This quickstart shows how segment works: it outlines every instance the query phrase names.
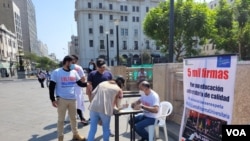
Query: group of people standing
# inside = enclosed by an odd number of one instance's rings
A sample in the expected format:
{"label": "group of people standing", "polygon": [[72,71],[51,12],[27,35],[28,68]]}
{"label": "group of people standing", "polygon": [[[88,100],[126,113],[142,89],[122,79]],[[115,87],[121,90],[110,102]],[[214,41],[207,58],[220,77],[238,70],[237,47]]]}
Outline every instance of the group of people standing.
{"label": "group of people standing", "polygon": [[[114,108],[119,109],[122,107],[120,104],[123,97],[123,93],[122,89],[126,80],[122,76],[118,76],[113,79],[111,72],[106,70],[107,68],[104,59],[99,59],[94,63],[89,65],[89,72],[86,83],[86,77],[83,71],[81,66],[77,65],[78,56],[72,55],[69,56],[65,56],[63,60],[63,66],[53,71],[50,81],[49,87],[50,99],[53,106],[57,108],[58,116],[57,131],[58,129],[58,141],[63,141],[64,136],[63,132],[63,128],[66,112],[67,110],[69,115],[71,127],[73,134],[73,140],[86,141],[94,141],[97,128],[98,124],[102,126],[103,130],[103,141],[109,141],[109,136],[114,136],[110,129],[110,123],[111,117],[113,113]],[[150,87],[150,84],[146,81],[141,81],[139,87],[143,94],[139,100],[132,104],[133,107],[145,109],[144,110],[145,115],[136,117],[136,123],[135,127],[136,131],[142,138],[142,140],[146,140],[147,136],[148,136],[146,131],[139,128],[145,127],[153,123],[159,108],[159,99],[158,94],[153,91]],[[88,96],[90,103],[89,107],[90,115],[90,129],[88,135],[88,139],[80,135],[77,128],[76,115],[78,114],[83,124],[88,124],[88,121],[84,118],[82,113],[85,109],[84,110],[83,94],[82,87],[86,87],[86,93]],[[94,69],[94,65],[96,70],[90,70]]]}

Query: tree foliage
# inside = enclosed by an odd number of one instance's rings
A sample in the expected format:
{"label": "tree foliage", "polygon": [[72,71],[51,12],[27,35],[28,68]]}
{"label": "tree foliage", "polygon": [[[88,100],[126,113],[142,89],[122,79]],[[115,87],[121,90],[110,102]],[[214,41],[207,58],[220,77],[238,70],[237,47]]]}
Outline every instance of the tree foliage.
{"label": "tree foliage", "polygon": [[215,24],[216,34],[215,33],[212,39],[213,39],[213,43],[216,44],[216,48],[220,50],[223,49],[228,52],[237,52],[237,49],[235,48],[237,45],[236,38],[234,38],[235,34],[235,31],[233,30],[235,26],[235,23],[233,19],[233,12],[232,7],[228,4],[226,0],[222,0],[219,2],[219,6],[215,9],[216,13],[215,20],[216,20]]}
{"label": "tree foliage", "polygon": [[145,64],[150,64],[151,62],[151,56],[148,52],[144,51],[141,55],[141,58],[142,62],[140,63]]}
{"label": "tree foliage", "polygon": [[234,4],[230,4],[225,0],[220,0],[219,5],[216,9],[216,27],[217,31],[213,39],[214,43],[219,50],[223,49],[228,52],[233,53],[238,53],[240,59],[249,59],[250,49],[249,40],[250,40],[249,36],[250,28],[249,30],[250,22],[250,1],[248,0],[241,0],[235,1],[235,3]]}
{"label": "tree foliage", "polygon": [[[174,13],[175,17],[174,22],[175,27],[174,30],[174,48],[175,60],[180,60],[184,56],[193,56],[198,54],[200,51],[196,48],[199,44],[203,44],[208,41],[209,38],[211,38],[214,32],[214,23],[215,21],[212,17],[214,16],[214,12],[207,7],[205,3],[197,3],[192,0],[184,1],[180,0],[175,3],[175,8]],[[149,37],[156,41],[157,45],[161,47],[162,52],[167,53],[168,48],[169,32],[169,10],[170,4],[168,1],[160,3],[158,7],[156,7],[149,11],[144,20],[143,27],[145,34]]]}
{"label": "tree foliage", "polygon": [[26,53],[25,51],[24,56],[23,58],[27,60],[29,60],[29,62],[36,64],[36,68],[40,68],[46,70],[52,70],[58,67],[60,65],[49,58],[44,56],[41,57],[33,53],[27,52]]}
{"label": "tree foliage", "polygon": [[166,47],[168,43],[169,26],[165,26],[169,24],[169,19],[167,18],[169,14],[169,9],[167,8],[165,3],[160,3],[158,7],[154,8],[151,9],[147,14],[143,24],[144,33],[149,37],[156,41],[156,45]]}
{"label": "tree foliage", "polygon": [[249,31],[250,21],[250,1],[248,0],[238,0],[237,2],[236,0],[234,7],[235,7],[234,11],[235,19],[237,23],[236,30],[236,38],[237,38],[239,58],[244,60],[246,59],[250,59],[250,47],[248,42],[249,42],[250,39],[249,36],[250,29]]}
{"label": "tree foliage", "polygon": [[[250,42],[249,44],[250,36],[250,0],[236,0],[233,4],[229,4],[226,0],[220,0],[218,6],[214,9],[209,9],[206,3],[198,3],[193,0],[176,0],[174,6],[175,6],[174,13],[175,18],[174,21],[174,48],[175,60],[180,61],[183,56],[194,56],[199,54],[199,49],[196,48],[197,46],[206,44],[211,43],[215,45],[216,49],[220,50],[224,50],[228,53],[239,53],[239,57],[242,59],[250,59]],[[147,36],[156,41],[156,44],[161,47],[161,52],[168,54],[169,30],[169,9],[170,5],[168,0],[167,2],[162,2],[156,7],[151,9],[146,16],[144,20],[143,25],[144,32]]]}

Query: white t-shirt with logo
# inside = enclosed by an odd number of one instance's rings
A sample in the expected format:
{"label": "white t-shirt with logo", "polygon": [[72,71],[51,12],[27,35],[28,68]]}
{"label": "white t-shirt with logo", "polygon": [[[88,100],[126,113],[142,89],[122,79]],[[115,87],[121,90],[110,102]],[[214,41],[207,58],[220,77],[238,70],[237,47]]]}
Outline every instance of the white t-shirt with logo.
{"label": "white t-shirt with logo", "polygon": [[[143,94],[141,96],[140,100],[143,105],[152,107],[155,106],[160,106],[160,101],[159,97],[157,93],[151,89],[151,93],[149,95]],[[155,118],[157,118],[158,113],[154,113],[144,110],[144,112],[143,112],[146,117]]]}
{"label": "white t-shirt with logo", "polygon": [[[78,74],[80,78],[84,77],[85,75],[84,71],[83,71],[82,67],[76,64],[75,63],[75,67],[74,70],[77,71]],[[79,90],[83,89],[81,87],[76,84],[75,84],[77,89]]]}
{"label": "white t-shirt with logo", "polygon": [[[77,109],[79,109],[83,111],[85,110],[84,103],[83,91],[82,87],[81,87],[76,84],[75,85],[75,91],[77,102]],[[85,75],[84,71],[83,71],[82,67],[76,64],[75,63],[75,67],[74,70],[77,71],[78,74],[80,78],[84,77]]]}
{"label": "white t-shirt with logo", "polygon": [[76,99],[75,90],[75,85],[78,80],[80,80],[80,78],[78,74],[75,70],[68,71],[63,70],[63,68],[59,68],[55,70],[54,71],[51,76],[51,81],[54,81],[56,83],[56,87],[55,89],[56,95],[64,99]]}

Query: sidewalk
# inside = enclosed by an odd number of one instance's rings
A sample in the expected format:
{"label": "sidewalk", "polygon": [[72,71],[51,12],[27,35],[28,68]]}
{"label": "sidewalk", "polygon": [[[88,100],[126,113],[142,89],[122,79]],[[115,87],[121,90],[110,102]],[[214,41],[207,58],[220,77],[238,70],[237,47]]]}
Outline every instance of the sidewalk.
{"label": "sidewalk", "polygon": [[[26,141],[57,141],[57,127],[56,129],[57,121],[57,110],[51,105],[51,101],[49,99],[49,92],[47,88],[41,88],[38,81],[16,81],[19,79],[11,79],[6,78],[6,83],[0,83],[0,103],[5,106],[0,106],[0,119],[1,123],[0,134],[0,140],[11,141],[15,140]],[[126,133],[127,121],[128,116],[120,116],[120,141],[129,141],[130,133],[128,128]],[[178,125],[172,122],[167,122],[168,136],[169,141],[178,141],[179,127]],[[90,126],[82,126],[78,119],[79,133],[87,138],[89,129]],[[65,141],[71,140],[72,136],[70,126],[67,122],[64,127],[65,137]],[[86,95],[84,95],[86,108],[84,114],[85,118],[88,119],[89,115],[88,106],[90,104]],[[96,141],[102,141],[102,129],[99,125],[96,135]],[[160,131],[160,139],[157,139],[157,141],[166,141],[164,137],[161,128]],[[114,118],[112,116],[110,126],[111,129],[114,133]],[[131,98],[127,98],[129,104],[137,99]],[[110,137],[110,141],[114,141],[114,137]],[[27,80],[33,80],[31,79],[24,79]]]}
{"label": "sidewalk", "polygon": [[0,77],[0,82],[3,81],[1,82],[8,81],[14,81],[27,80],[35,80],[38,78],[35,76],[26,77],[25,79],[18,79],[17,76],[12,76],[14,77],[3,77],[5,78]]}

